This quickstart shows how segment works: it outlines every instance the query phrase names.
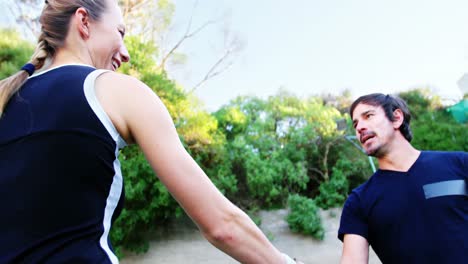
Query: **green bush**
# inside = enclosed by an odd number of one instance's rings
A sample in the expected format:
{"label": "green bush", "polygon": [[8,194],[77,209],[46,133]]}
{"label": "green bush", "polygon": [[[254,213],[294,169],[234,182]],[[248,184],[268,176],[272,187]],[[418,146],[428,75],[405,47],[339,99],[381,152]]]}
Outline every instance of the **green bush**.
{"label": "green bush", "polygon": [[293,163],[279,151],[274,151],[270,157],[263,159],[257,154],[250,154],[245,162],[247,171],[247,183],[251,197],[257,200],[259,204],[260,204],[267,208],[284,206],[289,192],[294,190],[296,191],[305,189],[308,179],[304,163]]}
{"label": "green bush", "polygon": [[319,189],[320,194],[315,198],[316,204],[320,207],[324,209],[328,209],[330,208],[342,206],[346,199],[349,187],[349,184],[345,174],[341,169],[333,168],[332,176],[329,181],[325,181],[320,184]]}
{"label": "green bush", "polygon": [[15,31],[10,29],[0,29],[0,80],[5,78],[19,71],[22,66],[29,60],[32,55],[34,50],[34,46],[30,43],[22,39],[19,34]]}
{"label": "green bush", "polygon": [[154,230],[170,218],[176,217],[182,215],[182,210],[162,183],[158,179],[149,165],[144,156],[137,146],[133,145],[126,148],[122,151],[119,158],[122,165],[122,173],[124,176],[126,201],[125,199],[125,207],[120,216],[113,225],[110,236],[114,247],[119,253],[123,248],[136,252],[146,252],[148,248],[148,233]]}
{"label": "green bush", "polygon": [[[342,205],[348,192],[362,183],[372,174],[367,157],[348,141],[342,140],[344,135],[355,134],[349,122],[348,130],[338,129],[337,122],[350,119],[336,109],[344,110],[344,106],[349,104],[349,95],[326,99],[316,96],[302,99],[283,90],[265,100],[249,96],[238,97],[212,114],[202,109],[196,98],[188,94],[174,81],[168,78],[165,72],[157,66],[155,59],[160,49],[153,43],[143,41],[139,36],[131,36],[125,40],[132,57],[132,61],[121,66],[120,71],[143,81],[162,99],[172,117],[182,142],[189,153],[202,168],[224,195],[245,210],[284,207],[287,202],[291,210],[287,220],[293,231],[309,234],[321,239],[324,234],[317,212],[318,207],[328,208]],[[156,176],[138,147],[133,146],[122,150],[120,159],[124,176],[126,197],[125,208],[111,229],[111,239],[118,253],[123,247],[138,252],[144,252],[148,247],[148,233],[168,220],[182,214],[182,210]],[[426,90],[414,90],[399,94],[407,101],[413,116],[411,127],[414,133],[413,145],[418,149],[435,150],[468,150],[467,124],[456,123],[441,104],[439,98]],[[31,56],[34,46],[20,38],[13,30],[0,30],[0,80],[17,71]]]}
{"label": "green bush", "polygon": [[319,189],[319,195],[314,199],[320,208],[327,209],[337,207],[341,207],[344,203],[347,197],[348,193],[362,183],[373,174],[368,163],[367,158],[363,154],[359,154],[359,156],[352,159],[344,157],[339,158],[339,159],[333,167],[331,176],[329,180],[321,182]]}
{"label": "green bush", "polygon": [[468,139],[467,135],[468,128],[468,124],[462,124],[458,123],[443,109],[439,110],[431,111],[422,115],[412,123],[412,129],[414,136],[412,143],[416,148],[424,150],[436,150],[449,151],[453,150],[468,151]]}
{"label": "green bush", "polygon": [[294,195],[290,195],[288,199],[288,204],[290,211],[286,219],[291,230],[294,232],[310,235],[316,239],[323,240],[324,236],[324,231],[319,214],[318,213],[318,208],[314,200],[296,194]]}

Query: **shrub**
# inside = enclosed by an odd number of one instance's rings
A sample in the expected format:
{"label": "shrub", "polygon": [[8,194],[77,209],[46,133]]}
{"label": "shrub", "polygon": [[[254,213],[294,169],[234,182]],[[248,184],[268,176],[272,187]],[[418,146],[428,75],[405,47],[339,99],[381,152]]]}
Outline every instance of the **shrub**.
{"label": "shrub", "polygon": [[304,233],[302,234],[310,235],[316,239],[323,240],[324,236],[324,230],[321,221],[320,217],[318,214],[318,208],[314,200],[296,194],[294,195],[290,195],[288,199],[288,203],[290,211],[286,219],[290,228],[293,232]]}
{"label": "shrub", "polygon": [[332,175],[330,181],[325,181],[320,184],[319,189],[320,194],[315,198],[316,204],[320,207],[324,209],[329,209],[329,208],[342,206],[347,196],[349,185],[348,181],[344,172],[334,167]]}
{"label": "shrub", "polygon": [[122,165],[122,172],[124,176],[126,197],[125,206],[120,216],[114,224],[111,230],[111,241],[118,254],[123,247],[134,252],[146,252],[148,248],[148,234],[161,224],[171,218],[182,215],[182,210],[165,187],[156,176],[142,153],[137,146],[133,145],[126,148],[121,153],[120,158]]}

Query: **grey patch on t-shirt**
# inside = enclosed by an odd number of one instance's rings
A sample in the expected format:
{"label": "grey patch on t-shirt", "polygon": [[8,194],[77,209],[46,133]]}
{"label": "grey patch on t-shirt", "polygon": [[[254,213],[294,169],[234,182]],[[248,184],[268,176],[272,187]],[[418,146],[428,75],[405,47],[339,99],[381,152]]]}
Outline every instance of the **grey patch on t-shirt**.
{"label": "grey patch on t-shirt", "polygon": [[468,193],[466,183],[464,180],[451,180],[449,181],[445,181],[428,184],[424,185],[423,187],[425,195],[425,198],[428,199],[436,197],[452,195],[461,195],[468,196]]}

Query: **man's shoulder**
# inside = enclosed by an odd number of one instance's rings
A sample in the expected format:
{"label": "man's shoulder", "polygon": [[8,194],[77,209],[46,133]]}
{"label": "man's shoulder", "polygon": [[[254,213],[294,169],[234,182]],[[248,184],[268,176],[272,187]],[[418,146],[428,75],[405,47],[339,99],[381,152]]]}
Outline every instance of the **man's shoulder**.
{"label": "man's shoulder", "polygon": [[422,161],[426,163],[437,164],[441,163],[442,162],[463,162],[468,159],[468,152],[460,151],[422,151],[421,154]]}
{"label": "man's shoulder", "polygon": [[353,189],[348,197],[349,198],[353,198],[353,196],[358,200],[362,202],[368,201],[369,199],[369,195],[371,195],[380,189],[379,178],[380,173],[377,171],[368,178],[365,182],[361,184],[357,187]]}
{"label": "man's shoulder", "polygon": [[438,181],[454,179],[468,179],[468,153],[460,151],[426,151],[421,153],[421,157],[418,161],[413,172],[419,175],[426,175],[420,179],[422,179],[422,184],[426,184]]}
{"label": "man's shoulder", "polygon": [[453,157],[457,157],[461,156],[468,155],[468,152],[460,151],[446,151],[428,150],[422,150],[421,152],[424,156],[431,157],[437,157],[444,156]]}
{"label": "man's shoulder", "polygon": [[364,192],[368,189],[375,186],[376,185],[378,185],[379,181],[383,173],[381,170],[378,170],[372,174],[368,179],[357,187],[352,190],[352,192],[356,192],[360,193]]}

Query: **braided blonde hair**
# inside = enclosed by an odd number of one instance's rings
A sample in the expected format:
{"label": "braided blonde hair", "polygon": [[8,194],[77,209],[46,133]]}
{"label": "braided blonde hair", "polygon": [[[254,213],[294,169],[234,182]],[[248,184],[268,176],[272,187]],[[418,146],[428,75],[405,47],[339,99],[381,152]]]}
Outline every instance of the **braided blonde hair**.
{"label": "braided blonde hair", "polygon": [[[98,21],[106,9],[106,0],[45,0],[45,4],[40,17],[41,31],[36,48],[29,62],[34,66],[35,70],[40,70],[44,65],[47,58],[52,59],[59,48],[63,47],[68,32],[70,20],[72,16],[78,8],[82,7],[86,9],[91,19]],[[14,94],[18,92],[29,76],[29,73],[24,70],[21,70],[16,73],[0,81],[0,117],[3,115],[6,105]]]}

